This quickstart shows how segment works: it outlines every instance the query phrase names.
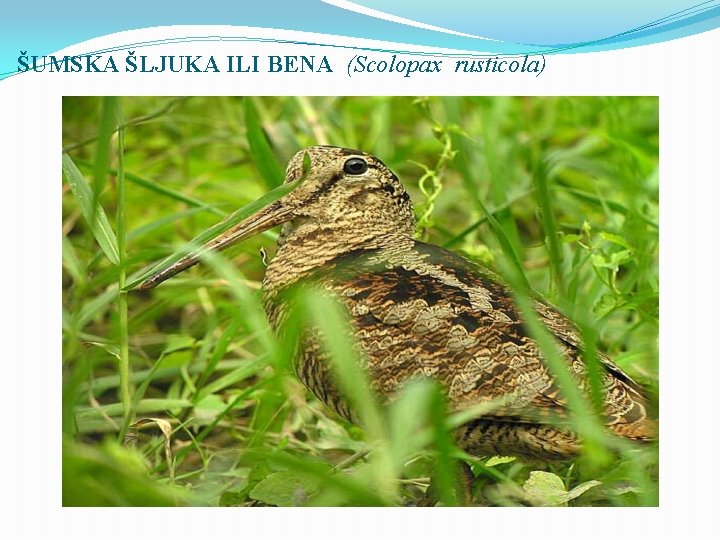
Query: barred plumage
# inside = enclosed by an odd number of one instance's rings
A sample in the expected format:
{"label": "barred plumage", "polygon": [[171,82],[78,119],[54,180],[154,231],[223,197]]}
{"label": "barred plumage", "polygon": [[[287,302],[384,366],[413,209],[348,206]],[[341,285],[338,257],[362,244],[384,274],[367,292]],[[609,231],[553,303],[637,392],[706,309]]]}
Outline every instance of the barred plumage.
{"label": "barred plumage", "polygon": [[[263,284],[265,307],[275,328],[281,325],[284,289],[297,284],[311,284],[339,298],[349,310],[354,334],[377,394],[391,399],[410,378],[431,377],[442,383],[453,411],[502,398],[503,407],[458,429],[457,442],[469,453],[479,455],[516,455],[537,459],[569,458],[579,453],[579,440],[569,429],[558,425],[571,413],[536,344],[527,331],[509,290],[489,271],[449,251],[414,239],[415,223],[411,200],[396,176],[376,157],[356,150],[316,146],[297,153],[287,166],[286,183],[305,177],[298,188],[223,235],[237,241],[282,223],[277,254],[267,268]],[[643,440],[655,437],[656,423],[647,415],[647,402],[641,387],[605,356],[600,354],[605,412],[608,428],[624,438]],[[302,345],[295,365],[298,375],[314,394],[341,415],[353,421],[353,412],[336,388],[318,340],[308,339]],[[571,322],[554,308],[539,300],[533,304],[540,320],[555,337],[579,387],[586,390],[587,381],[578,332]],[[190,258],[147,282],[151,287],[197,261]],[[222,238],[211,243],[210,247],[225,246]]]}

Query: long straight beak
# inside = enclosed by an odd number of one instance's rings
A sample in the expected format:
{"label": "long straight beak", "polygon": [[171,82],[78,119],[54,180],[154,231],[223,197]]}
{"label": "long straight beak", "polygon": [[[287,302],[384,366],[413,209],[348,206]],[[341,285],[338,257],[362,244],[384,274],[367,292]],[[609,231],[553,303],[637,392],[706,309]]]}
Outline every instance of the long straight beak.
{"label": "long straight beak", "polygon": [[203,253],[210,251],[220,251],[234,244],[285,222],[292,218],[292,212],[290,208],[276,201],[255,213],[231,228],[210,240],[197,250],[187,255],[168,267],[155,273],[146,279],[139,285],[137,289],[145,290],[153,288],[159,284],[173,276],[198,263],[202,257]]}

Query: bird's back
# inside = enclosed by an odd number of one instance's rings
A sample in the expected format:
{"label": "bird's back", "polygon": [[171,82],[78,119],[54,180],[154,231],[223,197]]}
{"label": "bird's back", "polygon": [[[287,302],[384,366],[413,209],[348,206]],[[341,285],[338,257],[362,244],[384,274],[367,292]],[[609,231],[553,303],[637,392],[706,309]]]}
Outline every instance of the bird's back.
{"label": "bird's back", "polygon": [[[577,439],[570,431],[555,426],[567,421],[570,411],[534,340],[530,336],[507,288],[483,268],[443,248],[401,236],[372,247],[356,249],[333,258],[313,274],[313,280],[342,300],[350,313],[355,338],[361,348],[371,380],[380,396],[393,397],[405,383],[413,378],[429,377],[439,381],[444,387],[452,410],[462,410],[481,403],[502,402],[490,415],[469,424],[458,432],[458,440],[467,451],[477,454],[514,454],[544,458],[569,457],[578,451]],[[606,357],[600,355],[607,425],[615,434],[634,439],[644,439],[653,437],[654,423],[648,419],[642,389]],[[352,412],[335,388],[320,347],[315,343],[306,343],[297,362],[298,375],[317,396],[345,417],[352,418]],[[537,301],[534,306],[540,319],[556,338],[579,387],[586,390],[588,383],[577,330],[569,320],[547,304]]]}

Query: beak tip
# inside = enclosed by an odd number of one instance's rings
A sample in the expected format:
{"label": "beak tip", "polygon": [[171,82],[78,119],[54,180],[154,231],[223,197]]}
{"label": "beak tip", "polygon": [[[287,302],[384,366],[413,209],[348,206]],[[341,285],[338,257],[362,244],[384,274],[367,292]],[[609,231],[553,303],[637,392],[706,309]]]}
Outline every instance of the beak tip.
{"label": "beak tip", "polygon": [[147,279],[134,288],[136,290],[143,290],[141,291],[149,290],[153,288],[158,284],[151,279]]}
{"label": "beak tip", "polygon": [[286,222],[292,217],[291,208],[284,207],[276,200],[230,227],[225,227],[224,232],[218,233],[215,237],[199,247],[195,243],[197,239],[193,241],[193,249],[183,257],[168,266],[164,264],[159,265],[161,269],[152,274],[131,290],[151,290],[161,283],[199,262],[204,254],[211,251],[219,251],[239,241]]}

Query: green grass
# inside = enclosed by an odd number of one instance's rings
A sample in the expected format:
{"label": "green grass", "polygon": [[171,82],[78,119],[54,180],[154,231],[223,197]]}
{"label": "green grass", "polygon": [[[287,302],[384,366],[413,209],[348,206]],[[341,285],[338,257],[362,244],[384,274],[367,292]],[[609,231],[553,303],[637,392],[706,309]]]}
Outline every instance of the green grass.
{"label": "green grass", "polygon": [[[658,102],[657,98],[329,98],[75,98],[63,100],[63,501],[65,505],[412,505],[418,503],[433,475],[437,496],[444,505],[457,504],[456,463],[466,460],[475,475],[474,505],[652,506],[658,503],[657,447],[636,448],[608,437],[597,417],[597,349],[608,353],[622,368],[648,386],[657,409],[658,263]],[[211,227],[223,228],[284,193],[280,183],[285,162],[300,148],[320,143],[357,147],[377,155],[398,174],[414,199],[424,238],[495,268],[513,286],[517,301],[572,407],[574,426],[586,442],[586,452],[573,463],[540,464],[493,456],[478,458],[467,456],[452,444],[451,429],[481,411],[447,414],[440,389],[429,383],[411,384],[390,406],[384,406],[370,390],[342,335],[343,315],[323,298],[303,298],[302,315],[322,328],[337,376],[365,429],[340,420],[306,391],[293,375],[290,360],[294,333],[278,338],[270,330],[261,306],[259,286],[264,270],[260,247],[272,255],[277,231],[269,231],[183,273],[150,292],[128,290],[151,268],[182,256]],[[529,291],[543,295],[574,319],[581,328],[591,380],[589,397],[573,388],[551,340],[529,310]],[[167,461],[165,434],[148,419],[169,420],[171,464]]]}

